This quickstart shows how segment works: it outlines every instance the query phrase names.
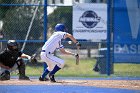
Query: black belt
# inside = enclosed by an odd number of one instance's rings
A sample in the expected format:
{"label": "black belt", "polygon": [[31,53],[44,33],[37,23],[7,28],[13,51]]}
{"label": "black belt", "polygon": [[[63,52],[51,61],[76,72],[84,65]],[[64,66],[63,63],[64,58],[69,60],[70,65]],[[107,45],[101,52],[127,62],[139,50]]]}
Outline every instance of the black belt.
{"label": "black belt", "polygon": [[[40,51],[43,52],[47,52],[44,50]],[[49,51],[48,54],[51,54]]]}
{"label": "black belt", "polygon": [[43,52],[45,52],[45,50],[40,51]]}

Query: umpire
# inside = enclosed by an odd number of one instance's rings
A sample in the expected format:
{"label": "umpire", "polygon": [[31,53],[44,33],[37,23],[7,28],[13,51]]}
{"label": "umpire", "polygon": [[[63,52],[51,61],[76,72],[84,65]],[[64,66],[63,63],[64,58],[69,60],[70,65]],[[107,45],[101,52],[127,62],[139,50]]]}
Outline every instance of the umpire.
{"label": "umpire", "polygon": [[19,51],[18,47],[18,43],[14,40],[9,40],[7,44],[7,48],[3,51],[0,53],[0,80],[10,80],[10,72],[14,71],[14,70],[18,69],[19,73],[19,80],[30,80],[28,76],[25,75],[25,63],[23,61],[22,57],[22,53],[23,52]]}

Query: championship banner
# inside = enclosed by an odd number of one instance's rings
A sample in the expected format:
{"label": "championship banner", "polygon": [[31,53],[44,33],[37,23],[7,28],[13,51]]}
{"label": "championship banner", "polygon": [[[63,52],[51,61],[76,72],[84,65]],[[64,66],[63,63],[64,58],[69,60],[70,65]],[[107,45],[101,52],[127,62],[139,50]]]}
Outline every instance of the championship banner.
{"label": "championship banner", "polygon": [[114,42],[114,62],[118,62],[135,63],[140,63],[140,0],[114,0],[114,23]]}
{"label": "championship banner", "polygon": [[73,6],[73,36],[77,39],[82,39],[91,40],[95,39],[100,40],[105,40],[107,37],[107,5],[105,4],[96,4],[84,3],[80,3],[82,4],[77,4]]}

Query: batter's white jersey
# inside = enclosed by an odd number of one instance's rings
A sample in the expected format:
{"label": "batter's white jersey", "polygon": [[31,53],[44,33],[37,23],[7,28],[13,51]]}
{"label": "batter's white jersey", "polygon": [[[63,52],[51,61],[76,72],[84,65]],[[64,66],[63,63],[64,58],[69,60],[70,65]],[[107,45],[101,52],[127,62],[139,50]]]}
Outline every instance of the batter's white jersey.
{"label": "batter's white jersey", "polygon": [[[67,32],[63,32],[59,31],[60,32],[54,32],[52,36],[47,40],[42,48],[42,50],[48,51],[51,53],[53,53],[56,49],[63,48],[63,45],[61,45],[61,40],[65,38],[64,37],[66,33]],[[48,50],[48,49],[49,49],[50,50]]]}
{"label": "batter's white jersey", "polygon": [[54,32],[52,36],[46,41],[42,48],[41,57],[42,60],[46,62],[48,66],[48,70],[50,70],[51,71],[54,67],[56,64],[61,68],[64,66],[64,60],[61,59],[53,55],[54,51],[57,49],[63,48],[63,45],[61,45],[61,40],[64,39],[65,39],[66,32],[57,31],[59,32]]}

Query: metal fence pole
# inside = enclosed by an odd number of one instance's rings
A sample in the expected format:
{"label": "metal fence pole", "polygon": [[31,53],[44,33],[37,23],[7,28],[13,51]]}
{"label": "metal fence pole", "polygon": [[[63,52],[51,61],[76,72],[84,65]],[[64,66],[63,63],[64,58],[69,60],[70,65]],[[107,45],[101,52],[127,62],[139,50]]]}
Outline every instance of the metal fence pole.
{"label": "metal fence pole", "polygon": [[44,0],[44,43],[47,39],[47,0]]}
{"label": "metal fence pole", "polygon": [[111,72],[111,68],[110,70],[111,67],[111,63],[110,58],[111,58],[110,53],[110,46],[111,38],[109,37],[111,37],[110,33],[111,35],[110,28],[110,16],[111,18],[110,14],[111,4],[111,0],[108,0],[107,3],[107,18],[108,16],[107,20],[108,18],[107,25],[107,57],[106,61],[107,59],[106,63],[107,61],[106,67],[107,67],[106,71],[108,76],[109,76]]}
{"label": "metal fence pole", "polygon": [[[44,0],[44,44],[46,42],[47,38],[47,0]],[[47,65],[44,61],[43,66],[43,67],[44,72],[47,67]]]}

